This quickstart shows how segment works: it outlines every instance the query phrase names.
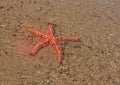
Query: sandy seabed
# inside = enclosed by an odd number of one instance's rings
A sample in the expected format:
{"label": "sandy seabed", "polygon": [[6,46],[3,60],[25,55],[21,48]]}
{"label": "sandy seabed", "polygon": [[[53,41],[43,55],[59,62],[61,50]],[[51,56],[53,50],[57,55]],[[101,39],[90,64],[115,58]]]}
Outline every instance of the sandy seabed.
{"label": "sandy seabed", "polygon": [[[120,85],[120,0],[0,0],[0,85]],[[27,29],[31,27],[43,33],[47,34],[48,29],[47,28],[47,23],[52,23],[56,25],[55,29],[56,36],[77,37],[81,38],[81,42],[67,42],[69,41],[58,42],[62,49],[63,53],[63,64],[59,65],[57,58],[57,53],[53,50],[51,46],[47,46],[39,50],[37,54],[33,56],[30,56],[29,53],[35,43],[42,41],[41,39],[29,33]]]}

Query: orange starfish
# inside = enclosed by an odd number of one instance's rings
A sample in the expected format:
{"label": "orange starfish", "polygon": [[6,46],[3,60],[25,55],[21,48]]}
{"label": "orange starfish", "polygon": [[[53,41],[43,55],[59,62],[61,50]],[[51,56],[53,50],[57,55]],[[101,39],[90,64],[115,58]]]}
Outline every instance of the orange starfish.
{"label": "orange starfish", "polygon": [[56,41],[68,40],[71,41],[78,41],[81,39],[79,38],[73,38],[59,37],[55,37],[54,34],[53,25],[49,23],[48,24],[48,31],[49,29],[48,35],[46,35],[42,33],[32,29],[28,29],[28,31],[37,36],[45,40],[42,42],[37,43],[33,48],[30,53],[30,55],[34,55],[38,50],[39,48],[47,44],[49,44],[57,51],[58,55],[58,59],[60,64],[62,63],[62,52],[61,48],[57,45]]}

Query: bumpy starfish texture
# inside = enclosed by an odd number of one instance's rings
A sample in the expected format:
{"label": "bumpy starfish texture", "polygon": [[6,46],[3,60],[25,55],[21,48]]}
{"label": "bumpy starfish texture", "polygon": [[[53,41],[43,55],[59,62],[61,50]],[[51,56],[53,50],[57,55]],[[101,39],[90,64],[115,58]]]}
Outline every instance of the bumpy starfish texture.
{"label": "bumpy starfish texture", "polygon": [[47,44],[50,44],[56,51],[58,55],[58,60],[61,65],[62,61],[62,51],[60,47],[58,46],[56,42],[59,41],[67,40],[68,41],[78,41],[81,39],[79,38],[74,38],[60,37],[55,37],[54,34],[53,25],[49,23],[48,26],[48,35],[46,35],[42,33],[30,28],[29,30],[28,28],[28,31],[37,36],[43,39],[45,41],[37,43],[32,49],[30,53],[30,55],[34,55],[38,50],[39,48]]}

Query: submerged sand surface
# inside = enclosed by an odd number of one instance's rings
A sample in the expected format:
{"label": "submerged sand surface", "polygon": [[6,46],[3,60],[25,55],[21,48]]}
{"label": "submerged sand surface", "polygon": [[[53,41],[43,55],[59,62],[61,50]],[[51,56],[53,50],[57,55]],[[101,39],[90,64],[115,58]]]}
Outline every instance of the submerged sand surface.
{"label": "submerged sand surface", "polygon": [[[0,85],[120,85],[120,0],[0,0]],[[67,42],[69,41],[62,42],[58,42],[62,49],[63,53],[63,64],[59,65],[57,58],[57,54],[51,46],[47,46],[39,50],[37,54],[33,56],[30,56],[29,53],[35,43],[42,41],[43,40],[35,36],[34,36],[27,31],[28,28],[33,28],[43,33],[47,34],[48,31],[47,26],[48,23],[52,23],[56,25],[55,30],[56,36],[77,37],[81,38],[81,42]]]}

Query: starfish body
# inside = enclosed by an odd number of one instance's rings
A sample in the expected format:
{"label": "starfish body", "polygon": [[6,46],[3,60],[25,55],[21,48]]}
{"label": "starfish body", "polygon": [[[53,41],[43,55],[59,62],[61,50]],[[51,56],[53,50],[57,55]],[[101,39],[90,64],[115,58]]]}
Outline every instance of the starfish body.
{"label": "starfish body", "polygon": [[58,55],[58,60],[61,65],[62,61],[62,52],[61,48],[57,45],[56,41],[61,41],[65,40],[70,41],[78,41],[81,39],[79,38],[73,38],[59,37],[55,37],[54,34],[53,25],[49,23],[48,26],[48,35],[46,35],[42,33],[30,28],[29,30],[28,28],[28,31],[37,36],[43,39],[45,41],[37,43],[32,49],[30,53],[30,55],[34,55],[38,50],[39,48],[47,44],[50,44],[56,51]]}

